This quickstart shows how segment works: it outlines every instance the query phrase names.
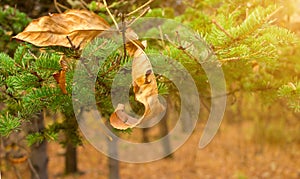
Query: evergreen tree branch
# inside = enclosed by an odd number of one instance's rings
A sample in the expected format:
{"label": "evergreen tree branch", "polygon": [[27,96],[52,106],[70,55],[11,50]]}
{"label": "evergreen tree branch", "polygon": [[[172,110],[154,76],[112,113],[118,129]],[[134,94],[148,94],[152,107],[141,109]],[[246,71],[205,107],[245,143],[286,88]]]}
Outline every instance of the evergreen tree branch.
{"label": "evergreen tree branch", "polygon": [[227,31],[215,20],[217,19],[213,19],[212,22],[214,24],[222,31],[231,39],[234,40],[235,38]]}
{"label": "evergreen tree branch", "polygon": [[[173,46],[184,53],[186,55],[191,59],[192,59],[197,63],[198,63],[198,59],[197,59],[185,50],[189,49],[188,48],[192,46],[192,44],[187,45],[189,46],[184,47],[182,46],[180,41],[178,42],[179,44],[178,46],[175,42],[171,41],[167,34],[165,34],[165,37],[168,42]],[[178,33],[177,34],[178,36]]]}
{"label": "evergreen tree branch", "polygon": [[241,60],[244,59],[250,59],[254,57],[255,57],[255,55],[262,53],[259,51],[256,52],[248,55],[243,56],[233,57],[224,58],[219,60],[220,62],[224,63],[228,62]]}
{"label": "evergreen tree branch", "polygon": [[18,101],[18,98],[16,97],[11,93],[7,91],[9,87],[8,86],[7,84],[4,85],[5,89],[5,91],[4,89],[3,91],[1,87],[0,90],[3,94],[5,94],[10,97],[10,98],[16,100],[14,101]]}
{"label": "evergreen tree branch", "polygon": [[30,71],[30,73],[38,78],[38,81],[39,83],[45,80],[35,71]]}
{"label": "evergreen tree branch", "polygon": [[105,76],[117,68],[121,67],[120,66],[120,62],[121,56],[118,56],[116,62],[114,63],[113,64],[109,69],[100,75],[100,77],[104,77]]}

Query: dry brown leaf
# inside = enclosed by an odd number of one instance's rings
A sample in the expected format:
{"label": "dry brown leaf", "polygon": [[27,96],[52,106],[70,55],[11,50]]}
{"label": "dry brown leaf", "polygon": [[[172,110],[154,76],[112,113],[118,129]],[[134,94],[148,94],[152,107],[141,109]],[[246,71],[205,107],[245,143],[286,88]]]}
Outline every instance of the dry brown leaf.
{"label": "dry brown leaf", "polygon": [[66,72],[68,68],[67,63],[65,59],[65,56],[61,56],[60,63],[61,69],[60,71],[53,74],[53,76],[60,88],[63,94],[68,94],[67,90],[66,89]]}
{"label": "dry brown leaf", "polygon": [[134,127],[141,123],[142,121],[149,120],[153,118],[165,110],[165,108],[160,102],[158,98],[158,92],[156,80],[151,64],[148,58],[144,52],[142,48],[139,47],[134,54],[132,66],[132,70],[133,90],[135,94],[135,99],[140,102],[145,106],[145,112],[141,118],[137,119],[125,113],[125,108],[123,104],[118,104],[118,105],[114,113],[111,115],[110,120],[111,125],[115,128],[123,130]]}
{"label": "dry brown leaf", "polygon": [[[132,40],[126,43],[126,51],[128,52],[129,56],[134,56],[135,53],[137,49],[140,48],[144,50],[145,47],[143,45],[140,41],[136,40]],[[138,44],[138,47],[137,46]]]}
{"label": "dry brown leaf", "polygon": [[66,89],[66,71],[64,70],[60,70],[60,71],[53,74],[53,76],[55,79],[61,90],[63,94],[68,94],[67,90]]}
{"label": "dry brown leaf", "polygon": [[[104,19],[90,11],[82,10],[70,10],[60,14],[51,14],[32,21],[26,28],[25,30],[14,37],[19,40],[25,41],[41,47],[50,46],[54,46],[73,47],[81,49],[84,48],[87,43],[92,40],[104,31],[109,30],[109,24]],[[139,124],[142,120],[151,119],[164,110],[164,106],[159,102],[157,86],[155,76],[150,62],[143,50],[144,46],[138,41],[138,37],[134,31],[129,28],[125,31],[126,41],[126,49],[131,56],[134,56],[132,69],[133,86],[136,100],[144,104],[145,108],[144,115],[139,119],[134,118],[124,112],[124,104],[119,104],[117,108],[110,118],[111,125],[118,129],[125,129],[134,127]],[[62,59],[61,62],[61,70],[53,75],[63,93],[67,95],[66,84],[66,76],[67,66]]]}
{"label": "dry brown leaf", "polygon": [[52,14],[34,20],[26,27],[24,31],[16,35],[14,38],[31,43],[37,46],[43,47],[48,46],[54,46],[73,47],[71,46],[81,49],[89,42],[105,30],[109,29],[109,24],[102,18],[98,15],[92,12],[85,10],[69,10],[64,13],[60,14]]}

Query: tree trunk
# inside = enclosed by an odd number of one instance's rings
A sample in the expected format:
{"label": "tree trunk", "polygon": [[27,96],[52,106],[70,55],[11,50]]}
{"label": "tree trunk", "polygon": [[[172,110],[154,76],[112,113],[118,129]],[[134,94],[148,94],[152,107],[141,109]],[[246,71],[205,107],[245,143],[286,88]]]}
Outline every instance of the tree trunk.
{"label": "tree trunk", "polygon": [[[169,132],[168,126],[167,124],[167,120],[168,120],[174,116],[171,115],[175,112],[174,111],[172,103],[172,98],[170,97],[167,98],[168,107],[167,107],[165,116],[161,119],[160,124],[160,129],[161,137],[167,136]],[[163,143],[162,143],[164,151],[164,152],[167,156],[164,158],[171,157],[172,157],[171,149],[171,145],[168,136]]]}
{"label": "tree trunk", "polygon": [[76,173],[78,171],[77,164],[77,147],[73,145],[74,144],[68,142],[66,146],[65,159],[65,174],[69,174]]}
{"label": "tree trunk", "polygon": [[149,128],[142,128],[142,142],[146,143],[150,142],[148,134]]}
{"label": "tree trunk", "polygon": [[[160,123],[160,129],[161,137],[165,137],[164,136],[168,135],[169,131],[167,124],[167,122],[168,114],[164,117],[163,117]],[[164,158],[171,157],[172,157],[170,142],[168,137],[166,137],[166,140],[162,143],[164,151],[164,152],[167,156]]]}
{"label": "tree trunk", "polygon": [[[119,171],[119,161],[113,158],[109,157],[108,165],[109,171],[109,179],[118,179],[120,178]],[[118,147],[117,143],[118,138],[116,137],[112,137],[112,140],[111,140],[107,138],[108,150],[109,155],[112,156],[117,157],[118,155]],[[107,124],[108,128],[112,129],[107,119],[106,126]]]}
{"label": "tree trunk", "polygon": [[[30,161],[32,166],[31,173],[31,179],[48,179],[48,172],[47,167],[48,163],[47,146],[47,142],[45,139],[43,142],[35,144],[34,143],[31,147]],[[35,116],[33,117],[32,122],[34,126],[31,131],[28,132],[31,133],[39,132],[43,131],[45,127],[44,124],[44,119],[42,111],[41,113],[39,113]]]}
{"label": "tree trunk", "polygon": [[120,178],[119,173],[119,161],[115,159],[109,157],[109,179],[118,179]]}
{"label": "tree trunk", "polygon": [[77,146],[76,146],[80,141],[78,134],[78,124],[74,115],[72,114],[68,115],[64,114],[66,118],[65,121],[65,132],[66,142],[65,161],[65,174],[71,174],[76,173],[78,172],[77,161]]}
{"label": "tree trunk", "polygon": [[[195,99],[199,97],[197,96],[192,95],[190,96],[184,96],[181,98],[191,98],[189,99],[185,99],[185,101],[190,101],[190,103],[183,106],[182,106],[184,111],[188,111],[187,112],[180,115],[182,115],[182,119],[181,117],[180,121],[182,125],[182,130],[184,133],[188,133],[191,129],[191,126],[193,126],[193,124],[192,120],[196,120],[197,119],[192,119],[193,113],[197,113],[191,109],[194,109],[193,105],[194,105],[193,99]],[[179,104],[175,105],[173,110],[177,110],[176,111],[178,114],[179,115],[178,111],[180,111],[181,106],[179,106],[177,105]],[[180,96],[176,95],[176,100],[180,101]]]}

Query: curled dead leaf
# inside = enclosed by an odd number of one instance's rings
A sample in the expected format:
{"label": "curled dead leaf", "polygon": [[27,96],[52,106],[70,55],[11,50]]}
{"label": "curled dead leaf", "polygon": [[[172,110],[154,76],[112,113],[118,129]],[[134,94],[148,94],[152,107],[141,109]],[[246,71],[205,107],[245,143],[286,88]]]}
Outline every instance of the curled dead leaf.
{"label": "curled dead leaf", "polygon": [[135,127],[143,121],[149,120],[154,118],[164,111],[165,107],[161,104],[158,98],[158,90],[156,80],[150,61],[145,53],[142,48],[138,47],[133,56],[134,56],[132,66],[132,72],[133,90],[135,94],[135,99],[140,102],[145,106],[145,111],[142,117],[138,119],[131,116],[125,113],[125,108],[123,104],[119,104],[110,118],[110,122],[113,127],[122,130]]}

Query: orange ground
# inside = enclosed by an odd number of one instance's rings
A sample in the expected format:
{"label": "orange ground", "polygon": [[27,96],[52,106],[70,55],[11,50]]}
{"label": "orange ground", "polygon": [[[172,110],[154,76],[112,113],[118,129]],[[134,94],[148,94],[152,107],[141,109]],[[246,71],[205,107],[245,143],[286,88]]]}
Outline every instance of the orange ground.
{"label": "orange ground", "polygon": [[[144,164],[140,164],[120,163],[120,174],[122,179],[133,179],[137,178],[148,179],[179,179],[183,178],[196,179],[218,179],[233,178],[240,179],[249,178],[253,179],[270,178],[274,179],[289,178],[300,179],[300,145],[291,143],[280,146],[276,145],[259,145],[250,139],[251,127],[251,123],[235,124],[226,124],[224,121],[220,130],[212,143],[202,150],[198,149],[197,147],[203,126],[198,126],[193,134],[185,144],[175,152],[174,157],[170,159],[166,159]],[[50,161],[49,165],[50,179],[57,179],[61,178],[70,179],[74,178],[83,179],[106,179],[108,174],[107,164],[107,160],[106,156],[96,150],[89,144],[85,140],[84,147],[79,147],[79,169],[85,173],[81,175],[65,176],[61,176],[63,169],[63,156],[62,158],[63,149],[56,144],[52,143],[49,146]]]}
{"label": "orange ground", "polygon": [[[134,179],[138,178],[145,179],[223,179],[231,178],[236,179],[271,179],[300,179],[300,144],[286,142],[284,145],[272,145],[268,144],[260,145],[252,138],[253,127],[252,123],[248,122],[228,124],[227,122],[223,122],[222,126],[214,140],[205,148],[201,150],[197,147],[203,129],[203,125],[198,125],[193,134],[185,144],[174,153],[174,157],[149,163],[141,164],[120,163],[120,174],[122,179]],[[83,174],[64,176],[62,174],[64,167],[64,156],[63,158],[64,149],[54,142],[49,143],[48,151],[49,155],[49,179],[108,179],[107,157],[95,149],[86,141],[84,141],[84,146],[78,148],[78,167]],[[21,176],[25,179],[30,178],[28,166],[19,164],[18,169]],[[13,170],[5,172],[5,178],[3,174],[1,179],[12,179],[17,178]]]}

